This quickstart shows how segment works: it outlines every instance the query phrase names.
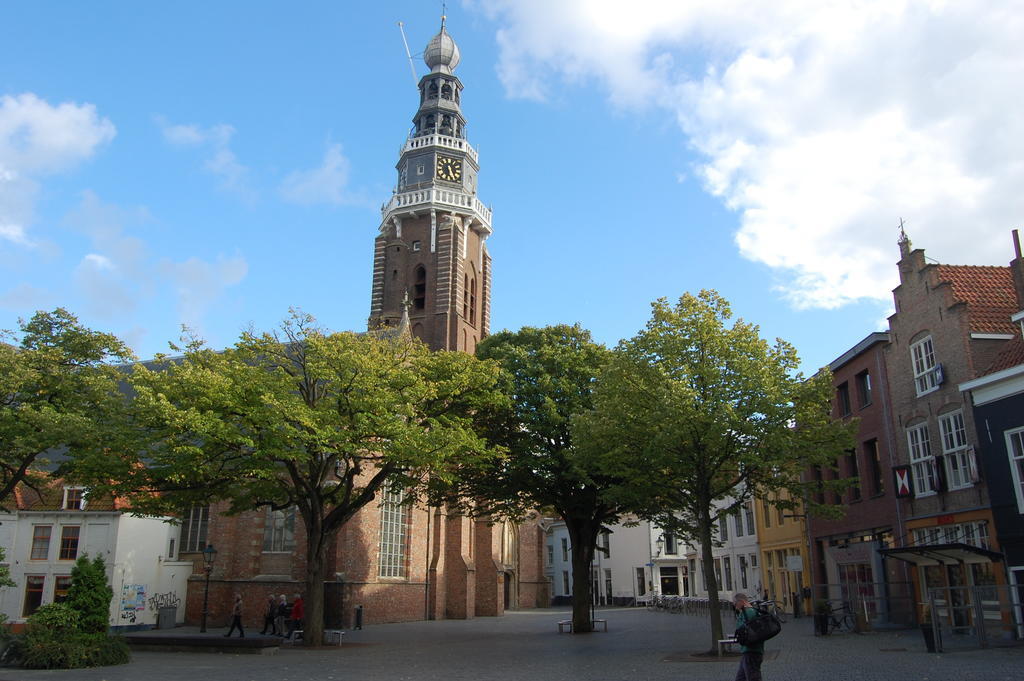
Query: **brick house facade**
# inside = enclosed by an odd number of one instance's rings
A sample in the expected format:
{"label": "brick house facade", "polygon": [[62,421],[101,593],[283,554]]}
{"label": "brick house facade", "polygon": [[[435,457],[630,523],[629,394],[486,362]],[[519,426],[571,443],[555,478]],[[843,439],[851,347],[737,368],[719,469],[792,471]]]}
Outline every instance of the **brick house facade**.
{"label": "brick house facade", "polygon": [[816,502],[843,505],[846,513],[839,519],[807,518],[812,552],[812,571],[815,585],[833,585],[825,589],[819,586],[816,598],[836,598],[857,603],[875,623],[906,622],[912,615],[906,585],[908,578],[905,566],[897,561],[884,561],[877,550],[901,545],[905,531],[902,510],[894,493],[892,467],[894,462],[895,436],[892,428],[889,378],[885,362],[890,334],[875,331],[830,363],[834,385],[833,418],[858,420],[855,446],[837,461],[835,471],[816,469],[811,474],[818,478],[857,478],[858,482],[841,495],[830,492],[819,492]]}
{"label": "brick house facade", "polygon": [[[979,439],[973,411],[958,385],[984,374],[1016,331],[1009,317],[1021,307],[1014,287],[1012,267],[947,265],[927,262],[923,249],[913,249],[905,236],[900,240],[899,284],[894,291],[896,312],[889,318],[890,342],[886,349],[896,458],[908,483],[901,501],[901,514],[905,521],[904,536],[897,539],[897,546],[917,546],[960,543],[994,551],[999,551],[987,483],[978,463]],[[920,594],[932,587],[997,584],[1004,582],[1003,570],[979,553],[964,564],[943,566],[922,561],[911,572]]]}

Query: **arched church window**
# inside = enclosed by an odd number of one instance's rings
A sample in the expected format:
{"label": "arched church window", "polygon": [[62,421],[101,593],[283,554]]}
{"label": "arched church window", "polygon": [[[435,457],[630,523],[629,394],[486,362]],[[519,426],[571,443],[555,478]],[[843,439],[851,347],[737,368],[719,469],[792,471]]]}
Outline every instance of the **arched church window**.
{"label": "arched church window", "polygon": [[450,115],[444,115],[442,118],[441,128],[440,130],[442,134],[452,135],[452,119]]}
{"label": "arched church window", "polygon": [[462,314],[463,318],[468,318],[469,314],[469,274],[464,275],[463,300],[463,305]]}
{"label": "arched church window", "polygon": [[427,116],[426,123],[426,127],[428,131],[433,131],[435,124],[435,116],[432,114]]}
{"label": "arched church window", "polygon": [[415,310],[425,310],[426,277],[426,272],[424,267],[421,265],[416,267],[414,275],[413,306]]}
{"label": "arched church window", "polygon": [[441,89],[441,98],[447,100],[451,100],[453,91],[452,86],[446,82]]}
{"label": "arched church window", "polygon": [[470,323],[475,325],[476,321],[476,277],[474,276],[470,282],[470,291],[469,302],[470,306],[469,319]]}
{"label": "arched church window", "polygon": [[429,89],[429,98],[438,98],[438,85],[436,80],[432,80],[430,84]]}

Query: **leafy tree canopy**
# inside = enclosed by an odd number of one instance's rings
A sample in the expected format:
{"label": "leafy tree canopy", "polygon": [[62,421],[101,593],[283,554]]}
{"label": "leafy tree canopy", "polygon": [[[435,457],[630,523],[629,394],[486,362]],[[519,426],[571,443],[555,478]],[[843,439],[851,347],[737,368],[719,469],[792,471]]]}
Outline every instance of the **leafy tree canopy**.
{"label": "leafy tree canopy", "polygon": [[594,451],[578,447],[573,439],[572,418],[591,409],[593,385],[608,357],[608,349],[592,341],[589,332],[578,326],[559,325],[542,328],[527,327],[515,332],[506,331],[488,337],[477,348],[478,357],[495,361],[503,368],[499,386],[507,400],[479,415],[478,423],[488,439],[505,450],[505,457],[484,461],[482,467],[459,478],[456,499],[469,500],[470,511],[515,516],[537,509],[553,512],[565,521],[572,543],[574,582],[574,632],[590,631],[589,607],[590,591],[589,566],[601,524],[616,522],[623,509],[603,494],[613,481],[603,470]]}
{"label": "leafy tree canopy", "polygon": [[[609,496],[676,535],[700,544],[711,599],[719,597],[710,555],[719,515],[733,512],[748,499],[787,490],[782,504],[795,504],[806,496],[801,474],[811,465],[831,465],[839,454],[852,445],[851,426],[833,422],[830,417],[831,375],[825,370],[807,379],[798,372],[799,360],[793,347],[781,339],[771,344],[761,338],[758,327],[740,320],[728,324],[732,315],[728,303],[715,292],[706,290],[695,296],[686,293],[674,306],[664,299],[653,302],[651,319],[638,335],[620,343],[594,394],[594,410],[576,420],[576,435],[594,449],[601,449],[605,471],[631,483],[608,490]],[[713,640],[721,637],[720,611],[712,608]]]}
{"label": "leafy tree canopy", "polygon": [[104,474],[115,481],[113,490],[129,497],[135,512],[159,515],[210,501],[228,501],[232,512],[268,507],[275,509],[296,508],[307,537],[307,640],[318,641],[322,623],[324,569],[328,543],[342,525],[389,483],[403,488],[409,500],[419,494],[428,478],[449,479],[461,467],[493,455],[486,442],[476,434],[470,417],[493,401],[498,368],[464,353],[429,351],[419,340],[395,334],[326,333],[316,327],[314,318],[295,311],[277,333],[245,333],[234,347],[217,353],[192,340],[180,358],[137,367],[129,379],[135,395],[131,405],[133,424],[143,438],[136,446],[80,464],[79,471],[89,469],[98,486]]}
{"label": "leafy tree canopy", "polygon": [[121,374],[112,364],[132,359],[131,351],[113,335],[93,331],[80,324],[74,315],[61,308],[51,312],[38,312],[28,321],[21,321],[18,332],[4,332],[0,337],[0,507],[7,507],[18,483],[34,484],[49,452],[64,450],[84,451],[110,439],[123,425],[122,415],[123,397],[117,388]]}

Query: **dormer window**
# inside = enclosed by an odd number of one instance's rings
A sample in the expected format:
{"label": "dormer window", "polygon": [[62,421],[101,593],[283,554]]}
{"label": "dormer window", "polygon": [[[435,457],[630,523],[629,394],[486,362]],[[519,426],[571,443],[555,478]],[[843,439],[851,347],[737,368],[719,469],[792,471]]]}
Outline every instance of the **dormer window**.
{"label": "dormer window", "polygon": [[64,496],[62,506],[62,510],[85,510],[86,505],[85,492],[84,488],[72,487],[64,487]]}
{"label": "dormer window", "polygon": [[917,396],[921,396],[938,389],[942,381],[942,374],[941,367],[936,363],[931,335],[911,345],[911,350]]}

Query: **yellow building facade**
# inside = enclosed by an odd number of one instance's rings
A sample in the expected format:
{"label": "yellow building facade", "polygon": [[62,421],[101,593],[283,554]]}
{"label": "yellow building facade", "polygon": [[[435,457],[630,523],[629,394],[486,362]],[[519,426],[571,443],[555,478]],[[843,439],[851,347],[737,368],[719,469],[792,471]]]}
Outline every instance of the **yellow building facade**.
{"label": "yellow building facade", "polygon": [[800,615],[808,615],[811,611],[811,568],[808,552],[807,523],[801,512],[779,508],[766,498],[755,500],[757,531],[764,590],[770,598],[776,601],[779,607],[790,613],[796,612],[798,607]]}

